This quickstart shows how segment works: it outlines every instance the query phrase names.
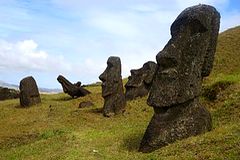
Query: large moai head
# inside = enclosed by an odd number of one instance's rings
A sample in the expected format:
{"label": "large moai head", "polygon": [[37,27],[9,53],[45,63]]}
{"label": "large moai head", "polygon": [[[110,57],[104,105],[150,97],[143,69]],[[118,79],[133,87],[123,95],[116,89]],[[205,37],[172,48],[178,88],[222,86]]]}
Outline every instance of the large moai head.
{"label": "large moai head", "polygon": [[125,96],[127,100],[131,100],[136,98],[139,97],[146,96],[148,93],[151,86],[151,83],[156,70],[157,65],[155,62],[149,61],[144,64],[142,68],[138,69],[134,69],[129,72],[131,72],[131,76],[128,77],[128,81],[125,86],[126,90]]}
{"label": "large moai head", "polygon": [[25,78],[20,81],[20,88],[19,86],[20,92],[20,105],[24,107],[26,107],[40,103],[41,103],[40,95],[39,92],[36,82],[32,76],[30,76]]}
{"label": "large moai head", "polygon": [[158,53],[156,57],[158,66],[155,77],[154,77],[151,91],[148,100],[148,104],[154,107],[165,107],[180,103],[183,103],[200,95],[202,78],[209,75],[213,65],[214,56],[216,48],[220,19],[220,15],[215,8],[208,5],[198,5],[186,9],[180,14],[171,26],[171,38],[163,50]]}
{"label": "large moai head", "polygon": [[102,96],[104,99],[103,115],[108,117],[112,115],[124,112],[126,103],[124,94],[123,89],[122,79],[121,72],[121,62],[119,57],[114,57],[112,56],[108,58],[107,63],[107,67],[103,73],[99,76],[99,78],[102,82]]}
{"label": "large moai head", "polygon": [[162,51],[159,52],[156,57],[157,61],[157,69],[154,76],[148,99],[148,104],[154,108],[154,114],[147,128],[140,145],[139,151],[144,152],[150,152],[157,149],[174,142],[188,137],[197,135],[205,132],[211,130],[212,126],[211,116],[205,107],[200,104],[199,99],[201,89],[202,79],[210,74],[213,64],[220,22],[220,15],[213,6],[205,5],[197,5],[186,9],[180,14],[171,26],[171,33],[172,37]]}

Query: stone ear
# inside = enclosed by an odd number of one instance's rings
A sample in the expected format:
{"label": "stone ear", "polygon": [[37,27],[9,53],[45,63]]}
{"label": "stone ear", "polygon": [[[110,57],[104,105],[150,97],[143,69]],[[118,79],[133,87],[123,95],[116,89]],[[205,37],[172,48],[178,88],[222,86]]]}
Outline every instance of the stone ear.
{"label": "stone ear", "polygon": [[201,76],[203,77],[207,77],[210,73],[213,67],[214,55],[215,51],[212,51],[212,49],[208,49],[206,52],[206,53],[203,64],[201,72]]}
{"label": "stone ear", "polygon": [[206,51],[206,55],[205,55],[201,73],[202,77],[205,77],[209,75],[213,67],[214,57],[216,50],[217,41],[219,28],[220,19],[220,15],[217,11],[216,14],[216,18],[211,21],[211,30],[209,31],[210,33],[210,38],[208,47]]}

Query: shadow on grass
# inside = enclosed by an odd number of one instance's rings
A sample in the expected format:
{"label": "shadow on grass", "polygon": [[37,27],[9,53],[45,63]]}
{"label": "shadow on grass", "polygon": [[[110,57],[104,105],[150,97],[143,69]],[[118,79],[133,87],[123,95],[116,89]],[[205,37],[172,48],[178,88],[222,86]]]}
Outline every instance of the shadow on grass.
{"label": "shadow on grass", "polygon": [[20,109],[28,109],[33,106],[22,106],[19,104],[15,106],[15,108]]}
{"label": "shadow on grass", "polygon": [[122,147],[127,150],[130,151],[138,151],[143,135],[144,134],[138,133],[134,134],[133,134],[124,139],[123,140],[123,145]]}
{"label": "shadow on grass", "polygon": [[103,108],[93,108],[95,109],[90,109],[89,112],[97,114],[102,114],[103,112]]}
{"label": "shadow on grass", "polygon": [[15,108],[20,109],[28,109],[36,106],[37,107],[41,106],[42,103],[39,103],[34,105],[28,106],[22,106],[19,104],[14,106]]}
{"label": "shadow on grass", "polygon": [[14,108],[21,109],[26,109],[26,107],[24,107],[19,104],[13,107],[16,107]]}
{"label": "shadow on grass", "polygon": [[39,140],[39,134],[37,133],[33,133],[35,134],[24,134],[18,135],[11,137],[7,137],[3,138],[0,142],[0,149],[9,148],[11,148],[19,146],[28,144],[33,143],[38,140]]}
{"label": "shadow on grass", "polygon": [[67,97],[62,97],[54,99],[52,100],[57,101],[69,101],[75,99],[69,96],[65,96]]}

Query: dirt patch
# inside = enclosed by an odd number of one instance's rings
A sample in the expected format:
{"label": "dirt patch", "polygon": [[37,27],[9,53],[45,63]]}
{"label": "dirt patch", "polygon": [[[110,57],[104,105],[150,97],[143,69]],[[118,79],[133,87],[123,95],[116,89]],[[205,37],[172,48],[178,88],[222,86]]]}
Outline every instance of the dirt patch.
{"label": "dirt patch", "polygon": [[26,134],[18,135],[10,137],[1,137],[0,144],[0,149],[6,148],[10,148],[17,147],[23,145],[29,144],[34,142],[38,140],[39,138],[39,134],[35,134],[35,133],[33,134]]}
{"label": "dirt patch", "polygon": [[210,86],[204,86],[202,90],[202,96],[207,100],[211,101],[215,101],[218,97],[218,96],[221,92],[225,90],[230,86],[234,83],[233,82],[227,81],[221,81],[217,82],[213,84]]}

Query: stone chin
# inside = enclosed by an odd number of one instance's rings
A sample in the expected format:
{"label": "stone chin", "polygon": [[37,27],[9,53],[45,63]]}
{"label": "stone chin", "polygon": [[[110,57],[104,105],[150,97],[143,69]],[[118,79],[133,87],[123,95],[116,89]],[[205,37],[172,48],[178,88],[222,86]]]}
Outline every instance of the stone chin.
{"label": "stone chin", "polygon": [[138,88],[134,87],[126,87],[126,91],[125,96],[127,99],[132,99],[136,97],[134,96],[138,90]]}
{"label": "stone chin", "polygon": [[113,94],[112,88],[111,90],[107,85],[106,86],[104,82],[102,85],[102,97],[105,98]]}
{"label": "stone chin", "polygon": [[102,97],[105,98],[113,94],[113,93],[107,90],[105,91],[103,88],[102,93]]}

